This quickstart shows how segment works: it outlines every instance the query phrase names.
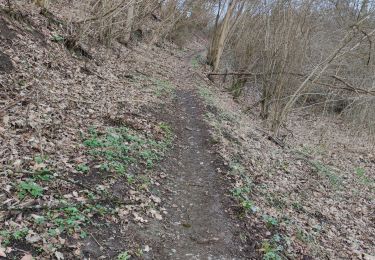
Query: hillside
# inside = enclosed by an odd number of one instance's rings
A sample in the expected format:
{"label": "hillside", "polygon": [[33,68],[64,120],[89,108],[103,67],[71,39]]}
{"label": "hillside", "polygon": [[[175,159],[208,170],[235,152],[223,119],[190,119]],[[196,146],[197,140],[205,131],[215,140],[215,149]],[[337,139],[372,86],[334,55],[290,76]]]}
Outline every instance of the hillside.
{"label": "hillside", "polygon": [[96,39],[95,31],[81,41],[72,34],[81,18],[78,1],[65,4],[60,1],[51,2],[46,10],[32,3],[16,4],[10,9],[7,1],[0,1],[0,237],[0,259],[323,259],[375,259],[375,221],[374,216],[375,158],[373,137],[369,131],[358,132],[342,118],[330,113],[322,114],[304,107],[293,109],[276,135],[260,115],[262,108],[254,104],[259,103],[259,89],[252,85],[239,97],[234,96],[222,75],[208,76],[212,71],[205,59],[209,40],[204,33],[186,33],[187,40],[182,46],[169,37],[155,38],[170,21],[154,11],[135,21],[138,26],[126,44],[120,40],[105,44]]}

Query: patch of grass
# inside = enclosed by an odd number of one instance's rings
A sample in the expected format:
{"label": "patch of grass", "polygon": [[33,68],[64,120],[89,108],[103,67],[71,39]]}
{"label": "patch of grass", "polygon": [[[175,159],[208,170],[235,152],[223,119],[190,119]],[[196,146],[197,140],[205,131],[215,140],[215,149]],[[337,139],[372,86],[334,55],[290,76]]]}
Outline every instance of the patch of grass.
{"label": "patch of grass", "polygon": [[342,179],[334,173],[333,169],[325,165],[319,161],[315,160],[311,161],[310,162],[310,163],[317,172],[321,175],[327,178],[331,184],[332,185],[337,187],[341,185],[342,181]]}
{"label": "patch of grass", "polygon": [[25,238],[28,234],[29,233],[29,229],[25,227],[21,228],[20,227],[16,227],[16,228],[12,230],[1,230],[0,233],[0,238],[1,238],[0,242],[1,242],[0,246],[4,246],[5,247],[11,244],[12,241],[17,240],[21,240]]}
{"label": "patch of grass", "polygon": [[300,152],[301,152],[306,155],[311,156],[318,155],[322,155],[326,154],[326,149],[322,146],[313,146],[305,145],[301,148]]}
{"label": "patch of grass", "polygon": [[375,182],[366,174],[366,173],[365,169],[364,169],[360,167],[359,167],[355,169],[355,173],[356,175],[359,179],[361,183],[366,185],[370,185]]}
{"label": "patch of grass", "polygon": [[274,207],[281,210],[286,208],[287,206],[287,204],[279,195],[271,193],[266,193],[265,196],[269,204]]}
{"label": "patch of grass", "polygon": [[154,79],[152,79],[153,82],[156,86],[155,92],[154,92],[157,97],[168,96],[173,96],[173,95],[175,91],[175,86],[168,81],[164,80]]}
{"label": "patch of grass", "polygon": [[16,240],[20,240],[24,238],[25,238],[29,231],[29,229],[27,228],[23,228],[18,230],[17,230],[13,232],[12,237]]}
{"label": "patch of grass", "polygon": [[196,69],[197,68],[199,68],[200,64],[203,64],[204,60],[203,62],[204,58],[199,54],[195,56],[194,56],[192,60],[191,59],[191,63],[192,67]]}
{"label": "patch of grass", "polygon": [[68,205],[59,209],[47,211],[46,216],[41,216],[43,220],[40,225],[48,229],[48,234],[51,238],[64,233],[69,235],[76,233],[83,239],[88,233],[83,229],[90,221],[90,216],[96,215],[102,217],[106,216],[108,214],[113,214],[114,211],[99,204],[93,205],[88,203],[83,205]]}
{"label": "patch of grass", "polygon": [[217,102],[215,98],[215,96],[213,92],[205,86],[201,86],[199,87],[198,88],[198,92],[201,97],[207,106],[211,107],[214,111],[215,109],[215,113],[214,115],[217,120],[220,121],[236,122],[236,115],[232,113],[229,112],[221,107]]}
{"label": "patch of grass", "polygon": [[199,95],[200,95],[207,105],[214,105],[214,96],[212,92],[206,87],[204,86],[200,86],[199,88],[198,86],[198,91]]}
{"label": "patch of grass", "polygon": [[53,34],[51,40],[51,41],[56,42],[62,42],[66,39],[64,37],[58,34]]}
{"label": "patch of grass", "polygon": [[[95,129],[90,129],[83,143],[89,150],[88,153],[94,157],[96,161],[100,161],[100,165],[99,169],[105,171],[111,171],[121,175],[125,175],[129,166],[135,163],[145,164],[147,168],[152,168],[155,162],[160,160],[171,143],[173,136],[170,126],[164,123],[160,123],[158,126],[165,136],[162,140],[156,140],[150,133],[140,133],[132,129],[125,127],[111,128],[107,128],[104,133],[100,133]],[[78,170],[85,172],[89,171],[88,166],[82,165]]]}

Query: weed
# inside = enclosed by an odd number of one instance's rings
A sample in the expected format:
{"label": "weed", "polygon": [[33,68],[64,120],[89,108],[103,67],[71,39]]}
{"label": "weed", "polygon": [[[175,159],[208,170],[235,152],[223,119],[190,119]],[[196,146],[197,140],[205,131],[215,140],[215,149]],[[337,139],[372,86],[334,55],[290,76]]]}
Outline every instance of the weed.
{"label": "weed", "polygon": [[279,196],[275,194],[275,195],[271,193],[266,193],[265,196],[269,204],[274,207],[281,210],[286,208],[287,207],[287,203]]}
{"label": "weed", "polygon": [[25,227],[26,228],[17,229],[12,231],[6,230],[1,230],[0,233],[0,246],[6,246],[10,244],[12,240],[21,240],[25,238],[28,234],[29,233],[29,229]]}
{"label": "weed", "polygon": [[35,178],[40,180],[43,181],[49,181],[54,178],[53,173],[53,172],[47,168],[43,168],[45,169],[37,170],[34,172],[34,176]]}
{"label": "weed", "polygon": [[83,173],[88,173],[90,169],[86,164],[80,164],[76,166],[76,170]]}
{"label": "weed", "polygon": [[43,188],[34,182],[32,181],[23,181],[18,184],[18,196],[20,199],[24,199],[27,195],[31,195],[34,199],[35,198],[42,196],[43,192]]}
{"label": "weed", "polygon": [[41,216],[35,216],[34,219],[35,224],[39,225],[43,225],[45,222],[45,217]]}
{"label": "weed", "polygon": [[175,86],[170,83],[170,82],[163,80],[156,79],[152,79],[153,83],[156,85],[155,94],[157,97],[168,96],[172,96],[175,90]]}
{"label": "weed", "polygon": [[263,219],[266,224],[266,227],[269,228],[273,228],[278,226],[278,224],[279,224],[277,219],[271,216],[267,215],[263,215]]}
{"label": "weed", "polygon": [[[107,128],[104,133],[99,134],[96,129],[91,128],[86,138],[82,143],[89,149],[88,153],[93,156],[95,160],[100,161],[100,170],[108,172],[112,171],[120,175],[125,175],[129,166],[135,163],[140,163],[146,165],[147,168],[152,168],[156,162],[160,160],[166,150],[172,141],[172,136],[173,136],[171,128],[166,123],[160,123],[159,126],[164,135],[164,139],[160,141],[152,139],[149,135],[139,133],[134,130],[125,127],[111,128]],[[81,166],[81,170],[89,169],[82,167]],[[129,181],[131,181],[133,177],[129,177]]]}
{"label": "weed", "polygon": [[126,260],[130,259],[131,255],[129,255],[128,251],[126,251],[121,253],[117,256],[117,260]]}
{"label": "weed", "polygon": [[263,260],[280,260],[282,259],[279,253],[282,249],[282,248],[278,246],[272,241],[264,240],[262,244],[261,250],[263,253]]}
{"label": "weed", "polygon": [[53,34],[52,37],[51,41],[52,40],[54,42],[62,42],[66,39],[64,37],[58,34]]}
{"label": "weed", "polygon": [[297,202],[293,202],[292,205],[293,209],[297,211],[298,212],[303,212],[305,211],[302,205],[300,204],[302,203]]}
{"label": "weed", "polygon": [[8,246],[10,244],[11,236],[10,232],[6,230],[0,230],[0,237],[2,238],[0,242],[0,246]]}
{"label": "weed", "polygon": [[136,256],[138,257],[142,257],[143,256],[143,252],[142,248],[138,248],[136,252],[135,253]]}
{"label": "weed", "polygon": [[49,157],[45,156],[37,155],[39,156],[35,156],[34,161],[39,164],[41,164],[45,162],[48,158]]}
{"label": "weed", "polygon": [[193,68],[198,68],[200,64],[203,64],[204,62],[204,58],[199,54],[197,55],[191,60],[191,64]]}
{"label": "weed", "polygon": [[370,177],[366,175],[366,173],[365,169],[359,167],[355,169],[355,172],[357,176],[363,184],[368,185],[369,185],[374,182],[373,181]]}
{"label": "weed", "polygon": [[204,86],[200,86],[198,89],[198,92],[199,94],[208,105],[213,105],[214,103],[214,98],[213,94],[208,88]]}
{"label": "weed", "polygon": [[246,187],[239,187],[235,188],[232,190],[232,194],[239,202],[242,208],[245,212],[246,213],[250,211],[255,212],[256,210],[256,208],[251,200],[249,199],[248,194],[250,191],[250,187],[244,186]]}
{"label": "weed", "polygon": [[329,167],[318,161],[311,161],[310,163],[318,173],[326,177],[332,185],[336,186],[336,187],[342,183],[342,181],[340,177],[336,175],[335,174],[333,170]]}
{"label": "weed", "polygon": [[296,238],[305,243],[309,243],[313,241],[314,239],[312,235],[300,229],[298,229],[296,234]]}
{"label": "weed", "polygon": [[13,232],[12,237],[16,240],[20,240],[24,238],[25,238],[29,231],[28,228],[22,228],[24,229],[17,230]]}

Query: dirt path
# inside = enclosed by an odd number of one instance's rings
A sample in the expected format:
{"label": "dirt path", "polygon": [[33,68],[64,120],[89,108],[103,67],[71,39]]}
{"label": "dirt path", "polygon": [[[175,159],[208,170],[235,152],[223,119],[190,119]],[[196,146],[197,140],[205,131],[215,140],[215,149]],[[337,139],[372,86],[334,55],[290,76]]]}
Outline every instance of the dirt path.
{"label": "dirt path", "polygon": [[170,155],[161,166],[161,170],[168,174],[169,182],[165,192],[170,192],[170,196],[165,206],[169,214],[161,236],[162,238],[157,245],[158,251],[153,253],[152,259],[254,259],[253,253],[245,253],[244,246],[240,239],[241,233],[241,228],[236,222],[235,217],[231,216],[227,210],[233,203],[227,195],[224,176],[221,172],[225,167],[214,151],[209,132],[209,126],[204,120],[206,109],[196,90],[191,67],[192,61],[198,54],[202,54],[206,50],[197,50],[191,54],[186,56],[181,72],[180,81],[186,88],[176,90],[175,108],[172,108],[169,116],[166,120],[172,125],[177,136],[176,143]]}
{"label": "dirt path", "polygon": [[212,145],[210,141],[208,126],[203,120],[205,109],[194,90],[177,90],[176,105],[173,116],[170,120],[177,135],[176,144],[170,155],[161,166],[161,170],[169,175],[169,180],[165,192],[170,194],[165,206],[169,214],[164,227],[159,226],[156,224],[147,231],[144,235],[146,239],[153,238],[151,242],[156,250],[146,258],[151,259],[251,259],[244,256],[240,241],[240,229],[235,220],[226,212],[232,201],[226,196],[226,192],[222,174],[218,173],[218,169],[223,167],[212,150]]}

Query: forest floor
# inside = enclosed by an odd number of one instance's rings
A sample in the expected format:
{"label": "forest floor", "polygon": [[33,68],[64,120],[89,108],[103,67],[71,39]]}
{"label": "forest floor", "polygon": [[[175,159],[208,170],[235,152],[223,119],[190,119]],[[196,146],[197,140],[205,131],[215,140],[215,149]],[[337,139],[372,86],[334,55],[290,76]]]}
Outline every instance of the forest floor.
{"label": "forest floor", "polygon": [[[245,109],[219,84],[214,84],[207,78],[208,68],[204,63],[203,52],[205,43],[196,38],[183,50],[168,42],[149,45],[139,41],[128,47],[116,43],[110,48],[99,45],[80,45],[78,49],[67,49],[63,40],[65,32],[31,5],[10,14],[2,7],[0,14],[0,205],[0,259],[104,259],[362,259],[372,259],[375,254],[374,188],[375,158],[372,142],[369,137],[353,135],[340,120],[301,111],[292,114],[283,140],[275,140],[259,118],[257,108]],[[256,103],[258,93],[254,90],[246,102]]]}

